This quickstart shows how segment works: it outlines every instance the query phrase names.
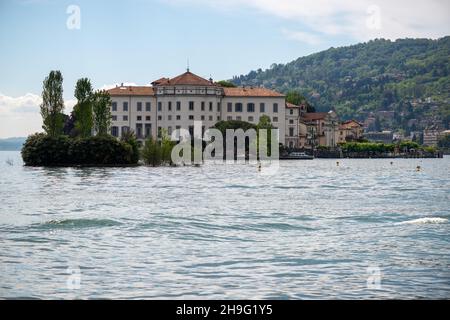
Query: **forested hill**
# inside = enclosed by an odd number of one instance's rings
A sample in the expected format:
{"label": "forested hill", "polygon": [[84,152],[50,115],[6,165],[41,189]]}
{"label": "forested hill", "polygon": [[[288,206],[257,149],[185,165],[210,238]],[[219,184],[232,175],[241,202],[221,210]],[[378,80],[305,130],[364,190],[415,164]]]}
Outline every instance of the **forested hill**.
{"label": "forested hill", "polygon": [[[286,64],[273,64],[270,69],[253,71],[246,75],[236,76],[231,80],[235,85],[263,86],[281,91],[285,93],[291,90],[299,90],[318,111],[324,111],[334,108],[342,118],[365,119],[370,112],[385,111],[396,111],[397,114],[411,119],[423,116],[438,117],[448,126],[449,117],[450,87],[450,36],[438,40],[416,39],[405,39],[394,41],[380,39],[347,47],[333,48],[301,58]],[[428,103],[421,103],[422,99]]]}

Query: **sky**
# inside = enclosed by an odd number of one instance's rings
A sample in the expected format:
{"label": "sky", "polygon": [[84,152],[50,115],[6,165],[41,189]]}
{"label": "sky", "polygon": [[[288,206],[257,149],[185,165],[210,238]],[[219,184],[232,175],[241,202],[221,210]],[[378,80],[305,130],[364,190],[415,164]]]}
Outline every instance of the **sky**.
{"label": "sky", "polygon": [[89,77],[96,89],[107,88],[121,83],[146,85],[161,77],[173,77],[186,71],[188,59],[191,71],[206,78],[211,77],[215,80],[227,79],[260,68],[265,69],[274,63],[285,63],[306,55],[334,47],[344,46],[379,38],[394,39],[403,38],[439,38],[450,34],[450,24],[447,16],[450,11],[450,0],[413,1],[409,0],[176,0],[130,0],[126,1],[104,0],[0,0],[0,138],[24,136],[41,130],[42,122],[39,112],[43,80],[51,70],[60,70],[64,78],[65,113],[69,113],[76,101],[73,96],[75,84],[78,78]]}

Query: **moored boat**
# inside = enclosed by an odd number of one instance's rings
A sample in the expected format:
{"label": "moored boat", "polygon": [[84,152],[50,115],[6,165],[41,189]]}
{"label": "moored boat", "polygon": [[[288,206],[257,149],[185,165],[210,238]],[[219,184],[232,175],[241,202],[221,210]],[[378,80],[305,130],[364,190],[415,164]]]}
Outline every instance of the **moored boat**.
{"label": "moored boat", "polygon": [[285,160],[312,160],[315,158],[311,155],[309,155],[304,152],[292,152],[287,155],[283,157],[280,157],[280,159]]}

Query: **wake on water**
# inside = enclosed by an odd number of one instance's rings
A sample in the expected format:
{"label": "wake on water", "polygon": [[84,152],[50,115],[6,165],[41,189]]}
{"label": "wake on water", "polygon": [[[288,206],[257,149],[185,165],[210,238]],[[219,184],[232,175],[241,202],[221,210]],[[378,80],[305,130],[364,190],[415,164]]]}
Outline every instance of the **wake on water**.
{"label": "wake on water", "polygon": [[427,217],[425,218],[421,218],[403,222],[398,223],[399,225],[412,224],[436,224],[447,223],[449,219],[437,217]]}

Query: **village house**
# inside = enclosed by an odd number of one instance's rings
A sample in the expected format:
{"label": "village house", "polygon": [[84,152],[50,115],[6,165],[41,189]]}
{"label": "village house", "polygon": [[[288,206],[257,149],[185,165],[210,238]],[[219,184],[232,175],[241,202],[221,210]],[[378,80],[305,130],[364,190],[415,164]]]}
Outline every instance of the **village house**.
{"label": "village house", "polygon": [[363,124],[360,123],[354,120],[350,120],[342,123],[339,127],[339,134],[338,143],[342,143],[347,142],[360,140],[363,136],[364,131]]}

